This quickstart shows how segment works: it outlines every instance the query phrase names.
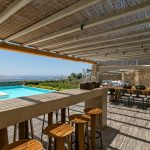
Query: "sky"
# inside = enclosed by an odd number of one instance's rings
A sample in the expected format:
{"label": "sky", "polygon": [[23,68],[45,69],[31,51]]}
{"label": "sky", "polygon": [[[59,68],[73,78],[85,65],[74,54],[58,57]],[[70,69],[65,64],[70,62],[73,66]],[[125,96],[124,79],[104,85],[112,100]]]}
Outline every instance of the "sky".
{"label": "sky", "polygon": [[0,75],[68,75],[73,72],[77,73],[82,72],[83,67],[84,69],[91,68],[91,65],[86,63],[82,63],[70,61],[47,57],[38,56],[34,55],[20,53],[7,51],[5,50],[0,50]]}

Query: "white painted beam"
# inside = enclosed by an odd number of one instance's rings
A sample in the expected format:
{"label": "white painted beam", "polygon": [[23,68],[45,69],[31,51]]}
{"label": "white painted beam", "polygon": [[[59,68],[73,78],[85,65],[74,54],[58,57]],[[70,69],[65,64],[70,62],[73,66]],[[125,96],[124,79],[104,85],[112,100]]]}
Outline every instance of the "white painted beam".
{"label": "white painted beam", "polygon": [[121,30],[125,30],[133,27],[146,24],[150,23],[150,18],[148,18],[148,19],[140,21],[125,25],[118,27],[108,30],[104,31],[104,32],[89,36],[83,37],[84,38],[79,38],[67,40],[61,42],[57,42],[52,44],[48,44],[40,47],[38,48],[43,49],[49,48],[47,49],[53,49],[55,47],[62,47],[64,45],[73,43],[85,41],[91,39],[97,38],[101,36],[102,35],[109,34],[117,32],[120,32]]}
{"label": "white painted beam", "polygon": [[120,47],[123,47],[123,45],[128,44],[136,44],[137,43],[138,44],[140,42],[145,42],[150,41],[150,37],[146,37],[148,38],[141,38],[128,41],[122,42],[111,44],[106,44],[102,46],[94,46],[90,48],[85,48],[77,50],[79,49],[77,49],[69,51],[63,52],[60,53],[63,54],[75,54],[81,52],[87,52],[92,50],[96,50],[105,48],[116,47],[116,49]]}
{"label": "white painted beam", "polygon": [[[148,1],[145,1],[140,4],[134,5],[136,6],[131,6],[127,8],[120,10],[119,10],[115,12],[110,14],[103,17],[99,17],[98,19],[90,21],[86,23],[85,24],[84,29],[87,29],[94,26],[105,23],[111,21],[115,20],[113,19],[118,19],[122,17],[124,17],[128,15],[131,15],[144,10],[150,9],[150,1],[146,0]],[[78,31],[80,31],[81,30],[80,25],[77,25],[73,26],[69,28],[67,28],[63,30],[61,30],[52,34],[47,35],[40,37],[36,39],[31,40],[31,41],[24,43],[24,45],[31,45],[42,42],[49,40],[65,35]]]}
{"label": "white painted beam", "polygon": [[21,9],[31,2],[33,0],[16,0],[10,4],[7,9],[3,11],[0,15],[0,24],[1,24],[14,14]]}
{"label": "white painted beam", "polygon": [[53,51],[58,52],[62,52],[69,51],[72,49],[76,49],[80,48],[84,46],[84,47],[87,46],[90,48],[92,45],[101,44],[108,42],[117,42],[117,40],[121,41],[119,40],[125,40],[127,38],[133,38],[131,39],[138,37],[136,36],[140,36],[150,34],[150,27],[148,30],[139,32],[137,33],[138,32],[134,33],[130,33],[126,35],[124,35],[121,37],[114,38],[112,39],[105,40],[99,41],[101,40],[95,41],[91,41],[90,43],[90,41],[83,43],[80,44],[80,43],[75,44],[71,46],[65,47],[60,48],[62,49],[56,49],[56,51],[55,50],[54,48]]}
{"label": "white painted beam", "polygon": [[[71,5],[68,7],[50,16],[45,19],[40,21],[41,22],[38,22],[23,30],[5,39],[6,42],[7,40],[7,42],[17,38],[24,35],[28,33],[36,30],[40,28],[56,21],[67,16],[72,14],[76,12],[92,5],[99,2],[101,0],[80,0],[80,1],[72,5]],[[23,0],[25,1],[27,0]]]}

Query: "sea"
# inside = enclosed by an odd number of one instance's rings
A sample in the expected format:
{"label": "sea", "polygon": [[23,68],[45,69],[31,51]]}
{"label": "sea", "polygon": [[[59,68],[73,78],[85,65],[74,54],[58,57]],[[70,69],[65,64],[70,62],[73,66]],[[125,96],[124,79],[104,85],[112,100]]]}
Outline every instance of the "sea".
{"label": "sea", "polygon": [[4,82],[15,81],[30,81],[28,80],[37,81],[54,80],[60,80],[68,78],[66,77],[68,76],[64,76],[60,75],[61,76],[57,75],[55,76],[51,75],[47,76],[49,75],[46,76],[36,75],[25,76],[27,75],[0,75],[0,82]]}

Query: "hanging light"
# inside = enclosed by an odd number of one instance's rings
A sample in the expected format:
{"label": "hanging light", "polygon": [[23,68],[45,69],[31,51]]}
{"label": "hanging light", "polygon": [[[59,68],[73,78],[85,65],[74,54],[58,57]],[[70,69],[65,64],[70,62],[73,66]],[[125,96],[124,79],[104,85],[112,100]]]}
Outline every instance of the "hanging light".
{"label": "hanging light", "polygon": [[84,23],[82,23],[80,27],[82,31],[84,28]]}
{"label": "hanging light", "polygon": [[127,52],[123,52],[123,55],[127,54],[125,53]]}

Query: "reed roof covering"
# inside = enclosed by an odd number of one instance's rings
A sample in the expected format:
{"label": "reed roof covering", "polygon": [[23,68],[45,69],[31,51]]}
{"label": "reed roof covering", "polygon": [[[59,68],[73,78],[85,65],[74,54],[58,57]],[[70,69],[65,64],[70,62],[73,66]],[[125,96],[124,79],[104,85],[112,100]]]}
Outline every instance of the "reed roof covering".
{"label": "reed roof covering", "polygon": [[[30,53],[34,53],[40,55],[44,55],[66,59],[103,64],[108,65],[113,62],[117,64],[128,61],[134,64],[150,64],[149,58],[150,56],[150,0],[50,0],[0,0],[0,41],[1,39],[0,47],[5,49],[9,48],[12,50],[20,51]],[[9,47],[13,46],[12,49]]]}

